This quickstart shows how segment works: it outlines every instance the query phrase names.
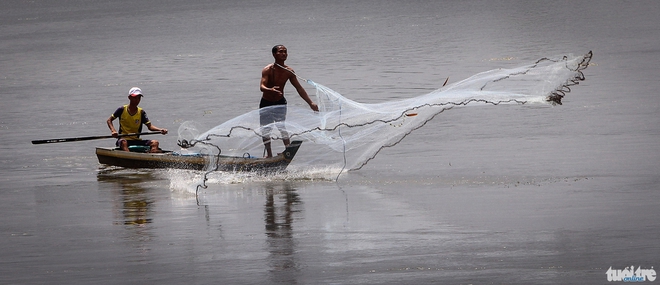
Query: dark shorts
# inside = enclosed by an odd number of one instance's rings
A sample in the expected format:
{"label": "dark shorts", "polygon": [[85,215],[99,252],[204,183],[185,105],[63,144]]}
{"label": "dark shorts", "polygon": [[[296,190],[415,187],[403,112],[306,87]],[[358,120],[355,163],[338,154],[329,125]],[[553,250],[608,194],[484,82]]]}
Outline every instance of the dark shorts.
{"label": "dark shorts", "polygon": [[275,102],[269,101],[262,98],[259,106],[260,110],[260,123],[262,126],[267,125],[272,123],[285,121],[286,117],[287,109],[287,102],[285,98]]}
{"label": "dark shorts", "polygon": [[[129,147],[130,146],[150,146],[151,142],[151,140],[126,140]],[[120,147],[120,142],[125,139],[118,139],[115,146]]]}

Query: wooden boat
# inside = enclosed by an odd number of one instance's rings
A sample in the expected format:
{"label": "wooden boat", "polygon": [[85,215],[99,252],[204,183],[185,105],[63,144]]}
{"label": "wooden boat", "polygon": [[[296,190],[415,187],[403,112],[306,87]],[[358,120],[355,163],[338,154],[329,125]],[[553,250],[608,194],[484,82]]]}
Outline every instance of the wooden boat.
{"label": "wooden boat", "polygon": [[[161,153],[154,153],[131,151],[124,151],[118,148],[96,147],[96,153],[99,163],[114,166],[129,168],[170,168],[200,170],[239,171],[272,172],[276,172],[285,170],[296,154],[302,142],[303,141],[293,141],[284,151],[276,156],[269,158],[242,157],[219,155],[183,154],[178,154],[172,151],[164,151]],[[210,163],[210,169],[206,169],[209,161]]]}

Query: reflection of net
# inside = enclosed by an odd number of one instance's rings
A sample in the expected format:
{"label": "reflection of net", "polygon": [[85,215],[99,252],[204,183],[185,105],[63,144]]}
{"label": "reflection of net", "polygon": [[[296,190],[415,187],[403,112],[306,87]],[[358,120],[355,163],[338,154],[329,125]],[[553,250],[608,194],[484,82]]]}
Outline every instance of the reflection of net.
{"label": "reflection of net", "polygon": [[283,125],[286,130],[284,137],[275,125],[259,126],[259,110],[255,110],[223,123],[196,137],[190,137],[190,125],[184,123],[180,129],[180,140],[191,147],[205,148],[205,152],[219,154],[220,149],[223,155],[252,156],[263,156],[263,135],[265,126],[269,128],[274,153],[283,148],[282,139],[287,137],[304,142],[289,170],[302,171],[321,169],[337,174],[345,170],[354,170],[362,168],[384,148],[395,145],[413,131],[420,128],[437,115],[456,106],[542,103],[559,104],[570,88],[586,78],[581,71],[587,68],[592,56],[590,52],[582,56],[564,56],[556,58],[543,58],[529,65],[508,69],[498,69],[477,74],[467,79],[444,87],[424,95],[403,100],[371,104],[364,104],[349,100],[331,89],[310,80],[304,80],[315,88],[320,112],[316,113],[308,109],[292,105],[288,107],[287,118]]}

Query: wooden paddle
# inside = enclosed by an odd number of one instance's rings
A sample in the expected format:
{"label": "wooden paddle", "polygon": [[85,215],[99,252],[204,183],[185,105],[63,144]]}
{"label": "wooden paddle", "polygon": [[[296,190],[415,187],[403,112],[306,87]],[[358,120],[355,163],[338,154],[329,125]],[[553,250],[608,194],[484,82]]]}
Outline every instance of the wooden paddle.
{"label": "wooden paddle", "polygon": [[[113,136],[111,135],[107,135],[105,136],[93,136],[85,137],[63,138],[56,139],[38,140],[34,140],[33,139],[32,144],[40,144],[53,143],[68,142],[79,141],[92,140],[109,138],[113,138]],[[135,133],[118,135],[117,137],[133,136],[144,135],[156,134],[160,134],[162,132],[156,131],[152,132]]]}

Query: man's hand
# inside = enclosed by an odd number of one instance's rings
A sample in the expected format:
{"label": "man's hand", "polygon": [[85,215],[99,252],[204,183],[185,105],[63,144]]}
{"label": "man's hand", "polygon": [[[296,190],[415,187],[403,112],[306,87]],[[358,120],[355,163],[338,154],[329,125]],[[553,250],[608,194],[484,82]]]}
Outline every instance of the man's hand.
{"label": "man's hand", "polygon": [[278,89],[281,87],[277,86],[273,86],[271,89],[271,91],[278,94],[278,95],[282,95],[283,93]]}
{"label": "man's hand", "polygon": [[308,105],[310,106],[310,108],[314,111],[318,112],[319,110],[318,106],[316,105],[318,104],[312,103]]}

